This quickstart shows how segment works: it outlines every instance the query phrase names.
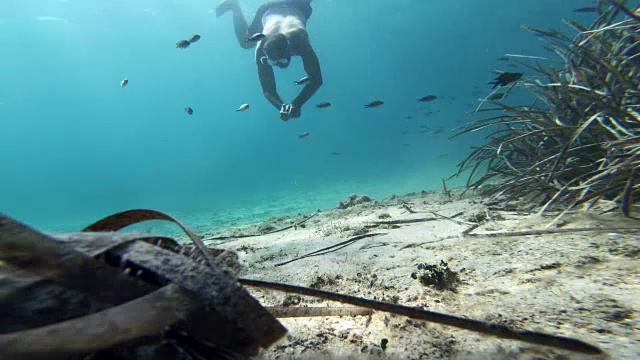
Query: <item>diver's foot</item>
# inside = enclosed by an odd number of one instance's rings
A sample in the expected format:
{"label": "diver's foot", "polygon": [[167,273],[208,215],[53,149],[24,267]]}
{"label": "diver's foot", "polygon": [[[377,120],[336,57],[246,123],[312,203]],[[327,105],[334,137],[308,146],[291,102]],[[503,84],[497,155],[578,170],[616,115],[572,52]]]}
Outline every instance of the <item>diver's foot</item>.
{"label": "diver's foot", "polygon": [[235,8],[239,7],[238,0],[223,0],[216,8],[216,17],[220,17],[221,16],[227,12],[234,9]]}

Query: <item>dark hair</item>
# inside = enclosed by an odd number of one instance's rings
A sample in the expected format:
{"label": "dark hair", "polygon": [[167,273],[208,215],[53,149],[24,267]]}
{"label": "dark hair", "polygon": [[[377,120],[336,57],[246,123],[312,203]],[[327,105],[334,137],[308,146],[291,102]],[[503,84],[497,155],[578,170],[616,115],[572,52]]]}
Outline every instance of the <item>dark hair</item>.
{"label": "dark hair", "polygon": [[264,53],[271,59],[275,60],[280,59],[288,59],[290,56],[288,46],[288,40],[284,34],[280,33],[268,36],[265,40],[265,43],[263,49]]}

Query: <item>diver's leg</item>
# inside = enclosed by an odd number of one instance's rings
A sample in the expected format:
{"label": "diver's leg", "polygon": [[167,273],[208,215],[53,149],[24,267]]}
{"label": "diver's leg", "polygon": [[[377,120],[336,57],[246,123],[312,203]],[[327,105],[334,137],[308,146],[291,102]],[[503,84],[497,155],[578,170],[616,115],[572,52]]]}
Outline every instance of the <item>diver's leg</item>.
{"label": "diver's leg", "polygon": [[246,42],[247,35],[248,25],[243,14],[239,5],[238,0],[225,0],[220,3],[216,9],[216,16],[219,17],[231,10],[233,14],[234,29],[237,39],[241,47],[246,48],[251,48],[254,44]]}

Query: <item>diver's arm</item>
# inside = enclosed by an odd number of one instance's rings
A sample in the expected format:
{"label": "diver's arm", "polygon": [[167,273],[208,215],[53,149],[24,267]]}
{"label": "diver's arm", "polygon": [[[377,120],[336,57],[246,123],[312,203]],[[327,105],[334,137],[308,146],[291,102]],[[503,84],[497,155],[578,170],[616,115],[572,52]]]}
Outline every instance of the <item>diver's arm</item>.
{"label": "diver's arm", "polygon": [[273,69],[267,64],[263,64],[261,60],[262,54],[260,47],[256,51],[256,63],[258,70],[258,74],[260,81],[263,93],[266,99],[275,107],[280,110],[283,104],[283,102],[277,92],[276,85],[275,75]]}
{"label": "diver's arm", "polygon": [[301,91],[299,95],[293,100],[292,104],[294,107],[301,108],[317,91],[321,86],[323,81],[319,61],[316,54],[311,45],[308,41],[305,41],[300,50],[300,55],[303,61],[304,68],[309,78],[309,81]]}

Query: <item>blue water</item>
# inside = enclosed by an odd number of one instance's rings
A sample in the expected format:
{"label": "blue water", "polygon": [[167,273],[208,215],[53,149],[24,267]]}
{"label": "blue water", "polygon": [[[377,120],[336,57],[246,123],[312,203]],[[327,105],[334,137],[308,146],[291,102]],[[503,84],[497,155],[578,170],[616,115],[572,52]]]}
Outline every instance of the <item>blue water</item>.
{"label": "blue water", "polygon": [[[322,66],[324,85],[304,107],[301,118],[282,123],[276,110],[262,97],[252,51],[239,48],[233,34],[231,15],[216,18],[213,10],[218,2],[210,0],[3,0],[0,7],[0,211],[44,230],[76,230],[106,215],[131,208],[151,208],[182,216],[236,212],[235,221],[258,221],[265,217],[332,207],[352,192],[376,197],[440,188],[442,179],[456,172],[456,164],[484,137],[481,133],[448,141],[453,129],[472,118],[464,112],[476,108],[478,97],[471,94],[474,84],[488,95],[494,69],[509,70],[495,59],[507,53],[549,56],[538,38],[520,28],[522,24],[571,32],[560,20],[567,17],[589,23],[592,14],[572,14],[571,9],[591,5],[587,0],[447,0],[314,0],[308,30]],[[289,69],[275,71],[283,100],[292,100],[300,89],[292,83],[305,74],[297,57]],[[176,49],[175,43],[198,32],[203,38],[187,49]],[[242,6],[249,21],[262,1],[243,0]],[[419,129],[420,124],[445,130],[439,134],[402,133]],[[438,101],[418,105],[415,98],[434,93]],[[364,109],[363,105],[378,98],[386,102],[382,108]],[[242,102],[252,105],[246,113],[234,112]],[[334,104],[328,109],[314,108],[321,100]],[[297,139],[303,130],[312,133],[307,139]],[[182,110],[189,105],[195,110],[191,117]],[[450,181],[450,186],[463,184],[466,178]],[[125,88],[119,86],[125,77],[131,82]],[[420,114],[433,111],[428,118]]]}

